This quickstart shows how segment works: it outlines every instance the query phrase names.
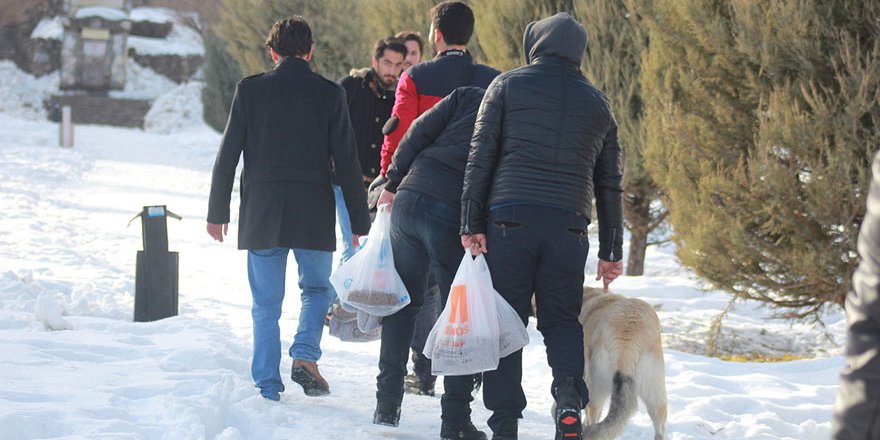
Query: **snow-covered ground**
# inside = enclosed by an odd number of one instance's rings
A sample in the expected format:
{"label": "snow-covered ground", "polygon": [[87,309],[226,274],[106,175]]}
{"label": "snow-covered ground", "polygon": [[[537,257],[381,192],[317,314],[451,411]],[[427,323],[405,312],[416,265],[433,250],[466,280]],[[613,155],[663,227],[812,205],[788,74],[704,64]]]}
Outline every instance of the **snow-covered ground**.
{"label": "snow-covered ground", "polygon": [[[0,106],[0,369],[0,439],[436,439],[439,432],[439,398],[406,395],[399,429],[371,425],[379,343],[345,343],[325,334],[320,369],[331,385],[331,396],[310,399],[291,381],[279,404],[260,398],[250,379],[251,334],[250,297],[245,272],[245,253],[236,250],[236,214],[226,243],[213,243],[204,230],[211,169],[220,136],[199,123],[172,124],[181,114],[166,109],[199,103],[168,99],[168,108],[153,115],[156,132],[96,126],[76,126],[74,149],[58,148],[58,125],[41,121],[38,113]],[[845,329],[842,311],[833,311],[824,316],[825,327],[767,319],[772,313],[753,303],[738,303],[726,318],[718,346],[725,353],[777,355],[788,352],[815,358],[783,363],[728,362],[704,356],[710,322],[730,301],[726,294],[701,289],[701,284],[675,261],[671,245],[649,249],[645,277],[621,277],[611,287],[619,293],[639,297],[655,305],[663,325],[669,402],[668,439],[826,439],[829,434]],[[169,220],[170,249],[180,252],[180,316],[150,323],[132,323],[135,257],[141,245],[140,221],[125,225],[144,205],[164,204],[184,220]],[[521,440],[544,439],[552,436],[550,377],[541,336],[530,323],[531,344],[525,348],[524,385],[529,403],[519,429]],[[299,317],[295,261],[290,260],[287,300],[281,322],[285,349],[290,342]],[[73,330],[47,331],[34,310],[48,301],[59,305]],[[651,422],[643,410],[631,422],[623,439],[653,439]],[[485,430],[488,416],[479,394],[473,404],[475,424]],[[596,239],[586,269],[588,283],[594,285]],[[8,83],[0,82],[0,97],[15,95]],[[289,371],[291,361],[285,357],[281,371]],[[39,85],[16,84],[27,91]],[[237,194],[231,204],[237,213]]]}

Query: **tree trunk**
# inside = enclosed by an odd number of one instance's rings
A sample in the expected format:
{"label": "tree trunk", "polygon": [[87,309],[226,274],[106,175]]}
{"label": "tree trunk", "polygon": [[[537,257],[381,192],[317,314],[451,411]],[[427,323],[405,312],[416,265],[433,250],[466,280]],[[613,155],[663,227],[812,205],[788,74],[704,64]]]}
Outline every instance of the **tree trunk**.
{"label": "tree trunk", "polygon": [[650,206],[652,198],[650,194],[650,185],[644,184],[631,186],[635,187],[624,198],[624,215],[630,231],[630,244],[625,274],[629,276],[643,276],[648,237],[653,221]]}
{"label": "tree trunk", "polygon": [[646,228],[631,229],[630,244],[627,262],[626,271],[626,276],[643,276],[646,251],[648,239],[648,232]]}

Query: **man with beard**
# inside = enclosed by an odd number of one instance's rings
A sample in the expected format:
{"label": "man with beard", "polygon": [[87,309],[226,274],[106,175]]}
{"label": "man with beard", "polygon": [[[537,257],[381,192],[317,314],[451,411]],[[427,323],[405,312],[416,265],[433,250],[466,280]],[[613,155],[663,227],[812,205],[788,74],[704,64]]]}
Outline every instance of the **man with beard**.
{"label": "man with beard", "polygon": [[[407,48],[403,42],[392,38],[378,40],[373,47],[372,67],[352,70],[349,75],[339,80],[347,95],[349,115],[355,134],[358,156],[365,186],[369,185],[380,172],[380,153],[383,140],[382,128],[390,116],[394,101],[394,94],[407,52]],[[345,261],[355,254],[356,250],[352,242],[351,231],[348,214],[340,187],[334,185],[337,214],[343,238],[343,254],[341,260]]]}

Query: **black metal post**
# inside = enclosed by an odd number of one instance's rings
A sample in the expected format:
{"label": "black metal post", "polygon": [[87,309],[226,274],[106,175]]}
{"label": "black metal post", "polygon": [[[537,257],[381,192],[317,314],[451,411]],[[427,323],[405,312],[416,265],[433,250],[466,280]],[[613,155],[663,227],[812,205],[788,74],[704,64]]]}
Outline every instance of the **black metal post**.
{"label": "black metal post", "polygon": [[167,210],[165,205],[158,206],[145,206],[142,212],[134,217],[141,217],[143,236],[143,251],[137,251],[134,317],[134,322],[147,322],[178,315],[178,277],[179,257],[178,252],[168,252],[167,217],[181,219],[181,217]]}

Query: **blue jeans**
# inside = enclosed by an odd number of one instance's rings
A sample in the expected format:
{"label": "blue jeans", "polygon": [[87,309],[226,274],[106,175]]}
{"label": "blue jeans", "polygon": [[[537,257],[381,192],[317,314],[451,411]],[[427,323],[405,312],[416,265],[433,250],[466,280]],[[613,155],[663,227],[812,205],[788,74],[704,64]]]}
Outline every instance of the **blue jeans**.
{"label": "blue jeans", "polygon": [[[288,248],[248,250],[248,276],[253,298],[252,312],[254,337],[254,350],[252,362],[252,375],[257,387],[265,391],[283,391],[284,387],[280,373],[281,347],[279,322],[285,291],[285,282]],[[295,360],[317,361],[321,356],[320,343],[327,311],[336,294],[329,281],[332,265],[332,252],[302,249],[292,249],[298,266],[298,283],[301,290],[301,308],[297,331],[289,351],[290,356]]]}
{"label": "blue jeans", "polygon": [[341,187],[336,185],[333,186],[336,205],[337,217],[340,228],[342,234],[343,248],[340,264],[348,260],[356,253],[357,249],[353,246],[352,239],[352,233],[349,214],[346,207]]}
{"label": "blue jeans", "polygon": [[[464,253],[459,236],[460,208],[417,192],[400,190],[395,197],[392,213],[391,240],[395,266],[411,298],[411,303],[394,314],[383,318],[376,397],[379,402],[398,404],[402,401],[404,380],[409,349],[413,341],[417,318],[424,303],[428,287],[429,271],[435,276],[439,287],[439,301],[444,305],[453,280]],[[441,419],[452,424],[462,423],[470,420],[470,404],[473,399],[471,395],[474,385],[473,376],[444,376],[444,394],[441,399]]]}

